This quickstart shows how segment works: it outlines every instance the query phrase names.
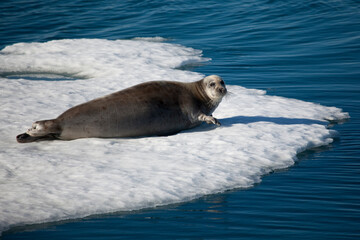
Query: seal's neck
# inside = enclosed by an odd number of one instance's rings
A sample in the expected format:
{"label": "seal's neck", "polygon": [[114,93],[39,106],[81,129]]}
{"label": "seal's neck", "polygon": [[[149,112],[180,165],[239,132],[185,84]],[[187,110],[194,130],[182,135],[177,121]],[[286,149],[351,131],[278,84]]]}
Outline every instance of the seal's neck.
{"label": "seal's neck", "polygon": [[194,82],[196,90],[199,96],[203,102],[207,102],[211,101],[211,98],[209,98],[206,92],[205,87],[202,80],[201,80]]}
{"label": "seal's neck", "polygon": [[212,113],[218,105],[220,103],[217,101],[215,101],[208,96],[206,92],[203,80],[199,80],[199,81],[194,82],[195,87],[197,94],[197,95],[202,102],[206,104],[205,105],[208,109],[207,108],[207,112]]}

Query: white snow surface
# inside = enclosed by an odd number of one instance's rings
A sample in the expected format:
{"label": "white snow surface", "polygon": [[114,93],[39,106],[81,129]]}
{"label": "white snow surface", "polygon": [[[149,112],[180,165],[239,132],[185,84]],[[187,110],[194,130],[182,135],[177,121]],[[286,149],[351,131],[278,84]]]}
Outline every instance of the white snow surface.
{"label": "white snow surface", "polygon": [[[143,82],[153,80],[195,81],[205,77],[198,73],[175,69],[185,65],[204,62],[211,60],[203,57],[201,51],[179,45],[167,43],[149,39],[123,40],[80,39],[51,41],[42,43],[20,43],[5,47],[0,54],[0,232],[14,226],[85,217],[94,214],[134,210],[181,202],[234,188],[247,188],[260,181],[263,175],[273,170],[289,167],[296,162],[296,154],[307,149],[331,143],[336,132],[326,128],[327,120],[341,120],[350,116],[340,109],[298,100],[266,95],[264,91],[228,85],[229,94],[213,114],[222,123],[221,127],[204,124],[197,128],[181,132],[173,136],[114,139],[82,139],[70,141],[50,141],[22,144],[16,143],[15,136],[25,131],[34,121],[54,118],[70,107],[115,91]],[[52,78],[62,81],[48,81]]]}

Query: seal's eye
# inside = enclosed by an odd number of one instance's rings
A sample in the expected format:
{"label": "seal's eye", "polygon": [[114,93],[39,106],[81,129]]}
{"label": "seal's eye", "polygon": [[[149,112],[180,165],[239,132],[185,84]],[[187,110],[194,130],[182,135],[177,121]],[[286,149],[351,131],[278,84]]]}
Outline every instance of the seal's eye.
{"label": "seal's eye", "polygon": [[209,87],[214,87],[215,85],[214,81],[213,83],[212,81],[209,85],[211,86]]}
{"label": "seal's eye", "polygon": [[222,85],[224,85],[225,84],[223,80],[221,80],[220,83]]}

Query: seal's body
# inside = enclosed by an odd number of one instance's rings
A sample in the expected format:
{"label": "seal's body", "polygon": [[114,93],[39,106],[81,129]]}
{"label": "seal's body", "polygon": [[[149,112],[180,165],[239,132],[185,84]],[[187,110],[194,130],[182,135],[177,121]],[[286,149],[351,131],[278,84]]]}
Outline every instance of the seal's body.
{"label": "seal's body", "polygon": [[32,127],[27,132],[17,136],[17,141],[21,143],[30,142],[38,140],[46,140],[55,139],[70,140],[80,138],[100,137],[102,138],[147,136],[156,135],[167,135],[174,134],[182,130],[192,128],[199,125],[203,121],[219,125],[221,124],[211,115],[216,108],[227,91],[223,80],[217,76],[213,75],[196,82],[187,83],[163,81],[146,82],[100,98],[81,104],[69,109],[55,119],[39,121],[35,122]]}

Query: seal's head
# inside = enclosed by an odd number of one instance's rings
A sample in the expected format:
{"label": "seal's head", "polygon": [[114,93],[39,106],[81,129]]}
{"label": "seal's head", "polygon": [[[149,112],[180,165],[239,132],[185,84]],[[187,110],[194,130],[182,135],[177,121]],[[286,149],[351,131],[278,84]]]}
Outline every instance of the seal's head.
{"label": "seal's head", "polygon": [[225,83],[222,79],[222,78],[216,75],[211,75],[209,76],[208,76],[203,79],[204,89],[208,97],[214,102],[220,102],[225,95],[226,95],[227,91],[225,84]]}

